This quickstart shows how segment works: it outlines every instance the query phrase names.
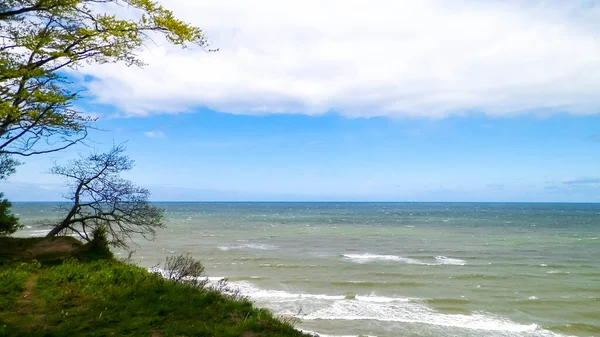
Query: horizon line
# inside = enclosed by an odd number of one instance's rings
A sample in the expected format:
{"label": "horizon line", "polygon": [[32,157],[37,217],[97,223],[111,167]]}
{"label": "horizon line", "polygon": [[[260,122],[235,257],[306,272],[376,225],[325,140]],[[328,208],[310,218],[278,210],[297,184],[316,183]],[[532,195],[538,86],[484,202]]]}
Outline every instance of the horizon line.
{"label": "horizon line", "polygon": [[[313,201],[308,200],[304,201],[271,201],[267,200],[263,201],[254,201],[250,200],[246,201],[235,200],[229,201],[224,200],[210,201],[177,201],[153,200],[149,203],[358,203],[386,203],[390,204],[399,203],[417,203],[440,204],[520,204],[600,204],[600,202],[594,201],[367,201],[325,201],[321,200]],[[64,200],[46,201],[35,201],[13,200],[10,203],[72,203],[69,201]]]}

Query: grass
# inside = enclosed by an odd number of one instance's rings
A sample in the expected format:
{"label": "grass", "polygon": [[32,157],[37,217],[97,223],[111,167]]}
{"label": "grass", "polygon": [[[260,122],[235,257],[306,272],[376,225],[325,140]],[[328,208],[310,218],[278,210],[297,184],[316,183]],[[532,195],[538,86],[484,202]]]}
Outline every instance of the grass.
{"label": "grass", "polygon": [[[306,336],[287,323],[276,318],[269,310],[255,308],[248,300],[223,294],[215,290],[198,288],[188,284],[178,283],[165,279],[142,268],[108,257],[98,248],[81,245],[68,256],[54,253],[43,263],[31,259],[33,247],[41,243],[36,239],[0,238],[0,296],[0,336],[148,336],[152,337],[209,336],[253,337]],[[23,257],[20,261],[17,253],[7,253],[8,247],[18,248]]]}

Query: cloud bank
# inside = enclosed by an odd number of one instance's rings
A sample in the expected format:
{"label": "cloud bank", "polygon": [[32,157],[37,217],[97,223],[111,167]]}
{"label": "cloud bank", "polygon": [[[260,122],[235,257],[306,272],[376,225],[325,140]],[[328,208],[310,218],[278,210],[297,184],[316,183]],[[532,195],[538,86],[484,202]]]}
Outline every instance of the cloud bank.
{"label": "cloud bank", "polygon": [[532,113],[596,114],[600,112],[600,4],[590,1],[474,1],[433,1],[292,0],[284,1],[266,0],[244,1],[169,0],[163,2],[175,15],[204,29],[213,47],[221,49],[216,53],[207,53],[199,48],[181,50],[158,41],[158,45],[151,44],[139,56],[150,65],[143,69],[118,65],[87,66],[80,71],[95,78],[86,84],[95,103],[113,105],[122,115],[143,116],[151,114],[188,112],[200,108],[238,114],[266,114],[289,113],[316,115],[331,112],[351,117],[439,117],[479,113],[498,116]]}

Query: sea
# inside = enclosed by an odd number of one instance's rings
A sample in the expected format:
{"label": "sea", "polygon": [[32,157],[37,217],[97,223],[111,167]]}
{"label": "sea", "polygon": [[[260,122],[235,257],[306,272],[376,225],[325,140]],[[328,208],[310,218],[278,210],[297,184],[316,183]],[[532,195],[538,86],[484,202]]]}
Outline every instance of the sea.
{"label": "sea", "polygon": [[[161,203],[157,205],[165,209],[167,228],[159,231],[154,241],[138,240],[130,246],[135,250],[133,260],[143,267],[152,268],[161,265],[168,255],[186,253],[202,261],[211,279],[227,278],[230,286],[240,290],[258,306],[268,308],[278,315],[298,318],[297,328],[323,336],[490,337],[517,337],[600,336],[600,204],[500,203],[239,203]],[[62,214],[54,203],[14,203],[13,208],[27,227],[15,235],[24,236],[43,236],[49,230],[41,224],[55,221]],[[117,251],[118,256],[126,256],[125,252]]]}

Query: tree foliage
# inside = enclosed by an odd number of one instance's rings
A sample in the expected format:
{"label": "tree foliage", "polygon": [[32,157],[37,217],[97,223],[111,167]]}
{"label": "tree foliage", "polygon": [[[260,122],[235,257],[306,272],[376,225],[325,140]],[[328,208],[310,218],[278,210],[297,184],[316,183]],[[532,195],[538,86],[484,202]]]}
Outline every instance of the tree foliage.
{"label": "tree foliage", "polygon": [[0,236],[3,235],[11,234],[22,227],[19,223],[17,218],[11,213],[10,209],[12,205],[7,199],[3,199],[3,195],[4,194],[0,193]]}
{"label": "tree foliage", "polygon": [[71,202],[67,210],[67,215],[58,223],[54,225],[48,236],[52,237],[61,234],[76,233],[85,240],[91,241],[91,233],[100,229],[104,230],[108,235],[110,244],[121,247],[126,247],[128,241],[132,239],[132,235],[138,234],[147,239],[153,239],[156,229],[164,227],[163,218],[163,210],[153,206],[148,201],[149,191],[136,185],[120,177],[120,173],[132,169],[133,161],[123,154],[124,150],[123,146],[115,146],[109,152],[101,154],[92,154],[87,157],[72,161],[64,166],[55,165],[51,172],[67,179],[71,189],[69,198]]}
{"label": "tree foliage", "polygon": [[205,48],[207,43],[202,31],[175,18],[171,12],[151,0],[1,0],[0,5],[0,154],[14,154],[26,156],[57,151],[73,145],[83,139],[94,120],[74,107],[73,102],[81,96],[62,74],[85,64],[123,62],[128,65],[143,65],[137,54],[147,41],[155,35],[163,35],[170,43],[184,47],[191,43]]}
{"label": "tree foliage", "polygon": [[4,180],[5,179],[10,175],[14,173],[15,173],[16,168],[20,163],[9,155],[0,153],[0,180]]}

